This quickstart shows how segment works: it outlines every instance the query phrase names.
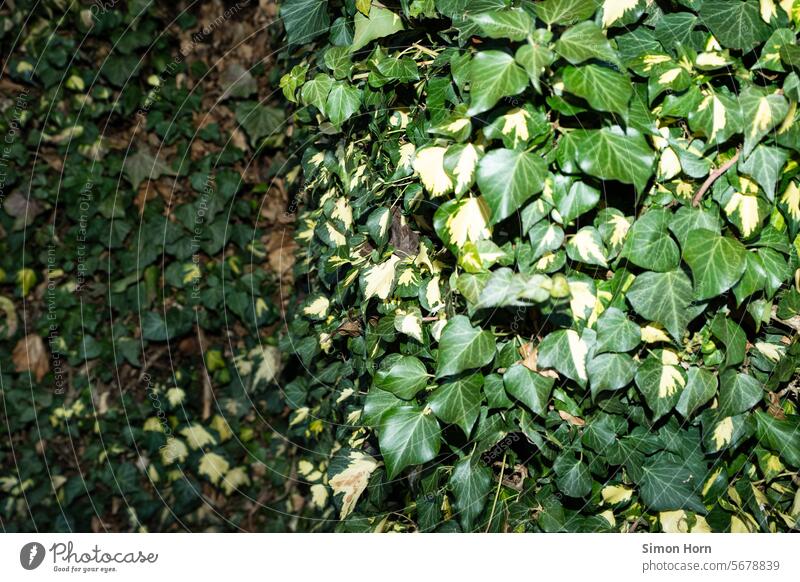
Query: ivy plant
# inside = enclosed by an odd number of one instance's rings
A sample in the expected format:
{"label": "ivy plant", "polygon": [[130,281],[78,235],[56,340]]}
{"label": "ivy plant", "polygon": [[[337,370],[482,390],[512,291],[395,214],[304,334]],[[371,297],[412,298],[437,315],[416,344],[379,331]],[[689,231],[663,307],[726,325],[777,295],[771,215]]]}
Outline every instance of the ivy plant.
{"label": "ivy plant", "polygon": [[402,0],[398,2],[285,0],[281,8],[287,35],[283,96],[294,106],[295,188],[304,205],[298,219],[297,301],[282,344],[300,371],[284,389],[292,420],[290,438],[304,439],[322,473],[319,504],[341,531],[789,531],[800,517],[800,417],[797,411],[800,356],[800,128],[797,122],[800,2],[771,0]]}

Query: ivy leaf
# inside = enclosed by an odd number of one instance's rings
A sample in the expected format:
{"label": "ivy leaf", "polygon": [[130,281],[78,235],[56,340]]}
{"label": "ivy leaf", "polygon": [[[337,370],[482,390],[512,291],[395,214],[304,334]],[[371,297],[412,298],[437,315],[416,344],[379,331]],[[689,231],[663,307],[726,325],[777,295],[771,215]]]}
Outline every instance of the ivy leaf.
{"label": "ivy leaf", "polygon": [[670,350],[657,350],[647,357],[636,373],[635,380],[636,384],[644,396],[648,406],[653,413],[654,422],[672,410],[677,403],[686,384],[685,372],[679,365],[678,356]]}
{"label": "ivy leaf", "polygon": [[244,102],[239,105],[236,110],[236,118],[238,123],[241,124],[250,139],[251,145],[255,148],[261,138],[274,134],[282,125],[284,121],[284,114],[282,110],[272,107],[264,106],[257,102]]}
{"label": "ivy leaf", "polygon": [[745,139],[742,154],[746,160],[757,144],[780,123],[784,120],[789,110],[789,103],[783,95],[776,93],[766,94],[760,89],[753,87],[749,87],[742,92],[740,99],[744,124]]}
{"label": "ivy leaf", "polygon": [[546,416],[547,406],[555,379],[534,372],[520,364],[514,364],[503,374],[503,380],[506,392],[527,406],[531,411],[540,416]]}
{"label": "ivy leaf", "polygon": [[592,479],[587,466],[581,461],[575,458],[572,453],[566,452],[558,456],[554,462],[553,467],[556,474],[556,484],[561,492],[570,497],[583,497],[589,494],[592,488]]}
{"label": "ivy leaf", "polygon": [[596,130],[576,130],[563,139],[560,145],[572,150],[574,159],[584,173],[605,180],[617,180],[621,182],[634,185],[639,192],[643,191],[653,172],[654,153],[640,133],[630,128],[626,133],[618,126]]}
{"label": "ivy leaf", "polygon": [[528,77],[526,73],[520,66],[516,64],[512,56],[504,52],[493,50],[478,52],[470,63],[470,87],[471,103],[466,115],[473,116],[490,109],[503,97],[516,95],[524,91],[528,84]]}
{"label": "ivy leaf", "polygon": [[327,0],[285,0],[281,5],[280,13],[286,30],[289,45],[305,44],[327,31],[330,24]]}
{"label": "ivy leaf", "polygon": [[476,455],[471,455],[462,459],[455,464],[452,475],[449,482],[455,498],[455,507],[464,531],[468,532],[472,531],[474,522],[478,517],[486,504],[487,496],[491,489],[492,475],[491,469],[479,461]]}
{"label": "ivy leaf", "polygon": [[561,218],[562,224],[569,224],[578,217],[596,207],[600,197],[600,191],[580,181],[573,183],[568,190],[564,191],[557,189],[553,196],[558,212]]}
{"label": "ivy leaf", "polygon": [[470,16],[471,21],[477,24],[483,36],[494,39],[508,39],[514,41],[520,41],[525,40],[533,28],[533,23],[531,17],[524,10],[516,8],[506,10],[483,12],[479,14]]}
{"label": "ivy leaf", "polygon": [[350,117],[359,110],[361,103],[361,91],[357,88],[350,85],[344,82],[337,82],[332,87],[326,101],[325,111],[327,112],[329,118],[334,125],[339,126]]}
{"label": "ivy leaf", "polygon": [[731,367],[739,364],[744,361],[746,352],[747,338],[741,327],[723,313],[721,311],[713,320],[711,326],[712,334],[725,345],[725,367]]}
{"label": "ivy leaf", "polygon": [[691,269],[694,280],[694,300],[700,301],[718,296],[732,287],[741,277],[746,267],[745,258],[746,250],[740,242],[732,238],[718,235],[710,231],[700,229],[693,231],[688,235],[686,245],[683,250],[683,258]]}
{"label": "ivy leaf", "polygon": [[518,210],[526,200],[543,189],[547,171],[546,163],[538,156],[523,151],[504,149],[496,149],[487,153],[479,162],[477,174],[477,183],[491,212],[491,224],[496,224]]}
{"label": "ivy leaf", "polygon": [[691,318],[689,310],[693,295],[692,283],[683,271],[678,270],[660,273],[646,272],[636,277],[626,295],[627,299],[638,314],[649,321],[654,321],[663,325],[677,341],[681,340],[684,332]]}
{"label": "ivy leaf", "polygon": [[429,378],[425,366],[418,358],[411,356],[400,356],[384,363],[384,367],[375,374],[375,387],[393,394],[405,400],[409,400],[426,387]]}
{"label": "ivy leaf", "polygon": [[329,76],[325,74],[317,74],[314,79],[310,80],[304,84],[301,90],[301,98],[304,104],[316,106],[322,114],[326,114],[326,108],[328,96],[333,86],[334,80]]}
{"label": "ivy leaf", "polygon": [[567,67],[563,73],[563,81],[565,90],[586,100],[594,110],[613,112],[623,115],[627,112],[628,104],[633,93],[633,85],[628,77],[604,67],[592,64],[580,67]]}
{"label": "ivy leaf", "polygon": [[608,353],[597,356],[588,362],[587,371],[591,388],[591,393],[593,400],[599,392],[618,390],[628,385],[634,378],[637,366],[632,357],[626,354],[614,353]]}
{"label": "ivy leaf", "polygon": [[539,347],[538,364],[540,368],[554,368],[560,373],[584,386],[588,380],[586,361],[589,349],[585,341],[573,330],[558,330],[545,337]]}
{"label": "ivy leaf", "polygon": [[614,64],[619,64],[618,55],[600,27],[592,21],[584,21],[563,32],[555,45],[556,52],[574,65],[579,64],[590,59],[598,59]]}
{"label": "ivy leaf", "polygon": [[353,41],[351,47],[352,51],[357,51],[365,46],[374,40],[388,36],[404,29],[403,23],[398,15],[387,9],[379,6],[373,5],[370,10],[368,17],[361,13],[357,13],[354,18],[354,32]]}
{"label": "ivy leaf", "polygon": [[409,466],[422,464],[431,460],[437,456],[440,448],[441,434],[438,422],[428,409],[424,410],[415,406],[403,406],[389,410],[381,419],[381,423],[378,431],[379,437],[379,446],[387,468],[388,478],[392,479],[404,469]]}
{"label": "ivy leaf", "polygon": [[704,0],[699,11],[700,20],[703,25],[709,28],[719,42],[726,47],[748,51],[752,49],[758,44],[767,40],[771,32],[771,28],[761,18],[759,2],[755,0]]}
{"label": "ivy leaf", "polygon": [[537,92],[541,92],[541,87],[540,78],[543,73],[545,68],[553,63],[555,59],[555,55],[546,43],[542,43],[534,41],[520,46],[515,54],[515,61],[522,66],[527,74],[531,84]]}
{"label": "ivy leaf", "polygon": [[740,162],[738,169],[740,173],[744,173],[752,176],[765,192],[770,202],[774,202],[776,186],[782,169],[788,159],[788,153],[784,149],[762,145],[758,145],[747,158],[744,163]]}
{"label": "ivy leaf", "polygon": [[124,163],[124,172],[134,189],[138,189],[139,185],[145,180],[154,180],[164,175],[175,176],[178,174],[173,170],[161,159],[152,155],[148,150],[143,148],[139,150],[134,154],[127,157]]}
{"label": "ivy leaf", "polygon": [[685,419],[689,419],[696,410],[708,402],[716,395],[718,384],[717,378],[715,374],[707,370],[696,367],[690,367],[687,373],[687,382],[685,387],[675,408]]}
{"label": "ivy leaf", "polygon": [[459,426],[468,438],[479,413],[482,399],[481,388],[485,378],[480,374],[473,373],[464,377],[446,381],[433,391],[428,401],[428,405],[437,417],[442,421]]}
{"label": "ivy leaf", "polygon": [[754,412],[756,423],[756,433],[759,440],[765,446],[776,453],[787,463],[796,468],[800,467],[800,422],[797,416],[790,417],[785,420],[779,420],[760,410]]}
{"label": "ivy leaf", "polygon": [[456,374],[465,370],[479,368],[488,364],[493,360],[495,352],[495,337],[491,332],[472,327],[467,316],[459,315],[450,319],[443,329],[439,345],[436,378]]}
{"label": "ivy leaf", "polygon": [[658,453],[643,465],[641,476],[637,481],[643,502],[653,511],[667,511],[683,509],[690,510],[704,515],[707,511],[698,494],[700,488],[702,484],[703,475],[698,475],[689,464],[684,463],[667,453]]}
{"label": "ivy leaf", "polygon": [[763,399],[764,391],[762,384],[752,376],[732,370],[727,370],[720,378],[720,391],[718,413],[723,416],[733,416],[746,412]]}
{"label": "ivy leaf", "polygon": [[[595,350],[596,355],[606,352],[629,352],[639,345],[641,338],[640,327],[632,321],[619,309],[615,307],[610,307],[602,313],[597,322],[597,334]],[[689,291],[691,287],[689,282]]]}
{"label": "ivy leaf", "polygon": [[602,238],[597,230],[593,227],[584,227],[577,232],[570,240],[567,246],[567,253],[570,259],[592,265],[602,266],[603,267],[607,266],[607,252],[604,247]]}
{"label": "ivy leaf", "polygon": [[621,254],[637,266],[655,271],[673,271],[680,263],[680,250],[669,234],[669,224],[672,217],[670,212],[662,208],[655,208],[648,211],[634,222],[629,232]]}
{"label": "ivy leaf", "polygon": [[533,5],[534,10],[539,18],[547,24],[552,24],[567,25],[590,18],[595,12],[599,4],[599,0],[544,0]]}
{"label": "ivy leaf", "polygon": [[701,207],[695,208],[688,206],[683,206],[675,212],[669,222],[669,229],[675,236],[682,248],[686,246],[686,241],[690,232],[699,229],[703,229],[711,231],[718,235],[721,233],[721,222],[718,216],[714,213]]}

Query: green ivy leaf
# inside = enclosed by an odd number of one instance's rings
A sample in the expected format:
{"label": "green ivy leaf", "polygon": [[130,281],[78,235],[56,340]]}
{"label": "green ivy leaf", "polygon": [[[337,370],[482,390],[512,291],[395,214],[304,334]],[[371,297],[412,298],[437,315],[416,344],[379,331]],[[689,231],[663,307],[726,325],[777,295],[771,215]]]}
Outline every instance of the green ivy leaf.
{"label": "green ivy leaf", "polygon": [[740,414],[749,410],[763,399],[764,391],[762,384],[752,376],[742,373],[738,373],[733,370],[727,370],[721,377],[718,413],[723,416],[732,416]]}
{"label": "green ivy leaf", "polygon": [[672,410],[679,400],[686,383],[685,371],[678,364],[678,359],[675,353],[669,350],[658,350],[647,357],[638,370],[635,377],[636,384],[644,396],[648,406],[652,412],[654,422]]}
{"label": "green ivy leaf", "polygon": [[589,19],[595,12],[599,4],[599,0],[543,0],[545,1],[535,3],[533,7],[538,17],[547,24],[568,25],[582,20]]}
{"label": "green ivy leaf", "polygon": [[669,511],[683,509],[692,511],[704,515],[707,511],[698,494],[702,484],[703,475],[698,475],[690,465],[684,463],[667,453],[661,453],[652,457],[642,468],[641,477],[637,480],[643,502],[653,511]]}
{"label": "green ivy leaf", "polygon": [[476,520],[486,504],[487,496],[491,489],[492,475],[491,469],[480,462],[475,454],[462,459],[455,464],[452,475],[449,482],[455,498],[455,508],[464,531],[468,532],[472,531]]}
{"label": "green ivy leaf", "polygon": [[570,497],[583,497],[589,494],[592,488],[592,479],[587,466],[581,461],[575,458],[572,453],[565,452],[558,456],[553,464],[553,468],[556,474],[556,484],[561,492]]}
{"label": "green ivy leaf", "polygon": [[617,353],[607,353],[597,356],[588,362],[587,371],[591,388],[591,393],[593,400],[600,392],[618,390],[628,385],[634,378],[638,366],[630,355]]}
{"label": "green ivy leaf", "polygon": [[699,301],[712,298],[722,294],[733,286],[741,277],[745,269],[745,258],[746,250],[740,242],[732,238],[718,235],[710,231],[704,230],[695,230],[688,235],[686,245],[683,250],[683,259],[691,269],[694,281],[694,300]]}
{"label": "green ivy leaf", "polygon": [[379,6],[373,5],[370,10],[368,17],[359,12],[354,16],[354,35],[351,47],[352,51],[356,51],[364,47],[374,40],[391,35],[404,29],[403,23],[398,15],[387,9]]}
{"label": "green ivy leaf", "polygon": [[470,62],[470,88],[471,102],[467,114],[473,116],[491,109],[501,98],[516,95],[524,91],[528,84],[528,77],[526,73],[520,66],[516,64],[512,56],[502,51],[491,50],[478,52]]}
{"label": "green ivy leaf", "polygon": [[459,426],[468,438],[479,414],[482,397],[481,390],[484,380],[483,376],[477,373],[473,373],[461,378],[454,379],[444,382],[433,391],[428,401],[428,405],[437,417],[442,421]]}
{"label": "green ivy leaf", "polygon": [[514,41],[520,41],[525,40],[533,29],[533,23],[531,18],[528,13],[521,9],[517,8],[507,9],[509,10],[483,12],[469,17],[471,21],[477,24],[483,36],[494,39],[508,39]]}
{"label": "green ivy leaf", "polygon": [[428,409],[424,410],[415,406],[403,406],[389,410],[382,418],[378,431],[380,449],[387,468],[388,478],[393,479],[406,467],[421,464],[431,460],[437,456],[440,448],[441,434],[438,422]]}
{"label": "green ivy leaf", "polygon": [[361,91],[357,88],[343,82],[339,82],[333,84],[326,101],[325,110],[329,118],[334,125],[339,126],[359,110],[361,103]]}
{"label": "green ivy leaf", "polygon": [[472,327],[469,320],[466,316],[460,315],[450,319],[443,329],[439,345],[436,377],[438,378],[459,373],[465,370],[479,368],[488,364],[493,360],[495,353],[495,337],[491,332]]}
{"label": "green ivy leaf", "polygon": [[574,160],[582,170],[588,174],[604,180],[617,180],[621,182],[634,185],[638,191],[643,191],[652,174],[655,156],[641,134],[631,129],[626,133],[618,126],[596,130],[576,130],[567,135],[562,141],[560,147],[565,147],[572,152]]}
{"label": "green ivy leaf", "polygon": [[754,412],[756,423],[756,433],[759,440],[765,446],[776,453],[787,463],[795,468],[800,467],[800,421],[796,415],[783,420],[779,420],[760,410]]}
{"label": "green ivy leaf", "polygon": [[711,400],[716,394],[718,386],[718,381],[716,375],[709,371],[696,367],[690,367],[687,373],[687,382],[685,387],[676,406],[676,410],[686,419],[689,419],[696,410]]}
{"label": "green ivy leaf", "polygon": [[523,151],[504,149],[496,149],[487,153],[479,162],[477,173],[477,183],[491,212],[492,225],[498,223],[518,210],[526,200],[543,189],[547,171],[546,163],[538,156]]}
{"label": "green ivy leaf", "polygon": [[573,65],[579,64],[590,59],[598,59],[614,64],[619,64],[619,57],[600,27],[592,21],[584,21],[563,32],[555,46],[555,51],[563,57]]}
{"label": "green ivy leaf", "polygon": [[400,356],[385,364],[383,368],[375,374],[375,387],[393,394],[405,400],[409,400],[422,390],[426,388],[429,376],[424,365],[418,358],[411,356]]}
{"label": "green ivy leaf", "polygon": [[327,31],[330,24],[327,0],[285,0],[281,5],[280,13],[287,33],[288,44],[292,45],[305,44]]}
{"label": "green ivy leaf", "polygon": [[657,322],[663,325],[677,341],[680,341],[691,317],[689,310],[693,295],[692,283],[682,270],[676,270],[662,273],[648,272],[638,275],[626,295],[628,300],[636,312],[647,320]]}
{"label": "green ivy leaf", "polygon": [[592,64],[579,67],[567,67],[563,73],[563,80],[565,90],[586,100],[592,108],[601,111],[614,112],[623,115],[627,112],[629,102],[633,94],[633,85],[628,77],[604,67]]}
{"label": "green ivy leaf", "polygon": [[630,230],[621,254],[637,266],[655,271],[670,271],[676,269],[680,262],[680,250],[669,234],[669,224],[672,217],[670,212],[662,208],[652,208],[634,222]]}
{"label": "green ivy leaf", "polygon": [[545,416],[551,391],[554,383],[554,379],[537,374],[521,364],[514,364],[503,374],[503,381],[506,392],[521,402],[537,415]]}
{"label": "green ivy leaf", "polygon": [[641,332],[640,327],[626,317],[625,313],[615,307],[610,307],[602,313],[597,322],[597,332],[595,354],[600,354],[606,352],[629,352],[638,346],[641,340]]}
{"label": "green ivy leaf", "polygon": [[768,39],[772,29],[761,19],[759,2],[755,0],[704,0],[700,8],[699,14],[701,23],[709,28],[719,42],[726,47],[748,51],[754,48],[757,44]]}

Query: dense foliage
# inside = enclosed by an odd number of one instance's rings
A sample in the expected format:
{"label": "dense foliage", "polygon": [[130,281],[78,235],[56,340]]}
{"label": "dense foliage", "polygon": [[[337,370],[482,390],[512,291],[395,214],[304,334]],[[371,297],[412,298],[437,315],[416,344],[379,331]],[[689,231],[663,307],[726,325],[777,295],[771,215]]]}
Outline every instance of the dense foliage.
{"label": "dense foliage", "polygon": [[797,410],[800,355],[800,127],[797,123],[800,3],[789,0],[343,0],[284,0],[281,10],[288,40],[281,89],[294,108],[292,136],[302,173],[293,184],[305,204],[297,226],[297,281],[305,285],[282,345],[302,370],[283,390],[292,412],[289,438],[304,439],[309,450],[299,468],[324,516],[341,519],[340,531],[789,531],[800,515],[800,417]]}
{"label": "dense foliage", "polygon": [[[282,439],[286,423],[273,381],[280,367],[274,332],[280,322],[279,270],[291,254],[280,247],[292,237],[280,227],[288,201],[272,176],[280,164],[283,112],[260,97],[279,82],[269,60],[270,44],[278,40],[275,6],[270,15],[255,2],[162,3],[149,0],[78,2],[21,0],[0,3],[0,227],[0,520],[1,531],[288,530],[295,527],[305,504],[293,491],[291,444]],[[232,42],[238,33],[251,38],[253,48]]]}

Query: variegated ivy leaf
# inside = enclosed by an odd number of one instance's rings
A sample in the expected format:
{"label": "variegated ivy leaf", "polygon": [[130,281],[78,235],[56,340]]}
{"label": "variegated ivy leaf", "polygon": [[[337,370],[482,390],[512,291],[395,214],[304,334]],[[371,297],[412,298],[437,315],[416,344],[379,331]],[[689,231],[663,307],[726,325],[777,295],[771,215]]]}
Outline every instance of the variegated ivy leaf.
{"label": "variegated ivy leaf", "polygon": [[392,291],[396,280],[397,266],[401,259],[397,255],[393,255],[388,259],[380,264],[375,265],[366,270],[361,277],[361,287],[366,301],[372,297],[377,297],[382,300],[386,300]]}
{"label": "variegated ivy leaf", "polygon": [[715,415],[713,419],[707,420],[704,426],[703,437],[705,449],[712,453],[717,453],[725,449],[731,448],[749,432],[744,415],[722,417]]}
{"label": "variegated ivy leaf", "polygon": [[644,0],[602,0],[602,23],[604,28],[622,25],[628,20],[635,20],[640,14],[645,3]]}
{"label": "variegated ivy leaf", "polygon": [[749,87],[740,95],[740,100],[744,123],[744,146],[742,154],[746,159],[751,153],[757,144],[777,126],[783,121],[789,110],[789,104],[783,95],[776,93],[770,94],[754,87]]}
{"label": "variegated ivy leaf", "polygon": [[478,162],[480,156],[477,148],[471,143],[452,145],[447,150],[444,157],[444,168],[451,177],[454,184],[454,192],[456,197],[460,197],[466,193],[471,187],[474,184]]}
{"label": "variegated ivy leaf", "polygon": [[570,259],[591,265],[595,265],[603,267],[607,266],[607,253],[605,249],[599,233],[594,227],[584,227],[577,232],[567,243],[567,254]]}
{"label": "variegated ivy leaf", "polygon": [[423,342],[422,331],[422,318],[420,309],[410,309],[408,310],[399,310],[395,312],[394,326],[397,331],[415,339],[421,343]]}
{"label": "variegated ivy leaf", "polygon": [[665,349],[666,350],[656,350],[649,355],[638,369],[635,378],[636,385],[642,393],[655,421],[665,415],[677,404],[686,385],[686,373],[680,365],[677,354],[673,351]]}
{"label": "variegated ivy leaf", "polygon": [[680,341],[691,317],[689,307],[693,298],[692,282],[681,269],[662,273],[652,272],[646,272],[636,277],[626,296],[636,312],[648,321],[655,321],[662,324],[676,340]]}
{"label": "variegated ivy leaf", "polygon": [[577,382],[581,385],[585,385],[588,380],[586,365],[589,347],[586,341],[575,331],[570,329],[555,331],[545,337],[539,347],[538,362],[539,368],[553,368],[563,375]]}
{"label": "variegated ivy leaf", "polygon": [[445,170],[444,165],[444,157],[447,150],[443,147],[439,146],[429,146],[416,151],[413,161],[413,169],[418,173],[425,188],[432,197],[439,197],[453,190],[454,184],[452,180]]}
{"label": "variegated ivy leaf", "polygon": [[475,197],[469,196],[460,200],[450,200],[438,208],[434,217],[434,226],[437,233],[444,243],[455,249],[462,249],[467,242],[476,242],[480,240],[491,238],[491,230],[489,226],[489,209],[482,196]]}
{"label": "variegated ivy leaf", "polygon": [[328,468],[328,483],[332,490],[334,498],[340,502],[339,518],[343,520],[351,513],[362,494],[366,489],[372,474],[380,465],[378,461],[366,453],[357,450],[343,449],[333,458]]}
{"label": "variegated ivy leaf", "polygon": [[774,200],[776,187],[782,169],[788,159],[788,153],[781,148],[759,145],[753,151],[744,162],[740,162],[738,166],[739,172],[751,175],[767,195],[767,197],[770,201]]}

